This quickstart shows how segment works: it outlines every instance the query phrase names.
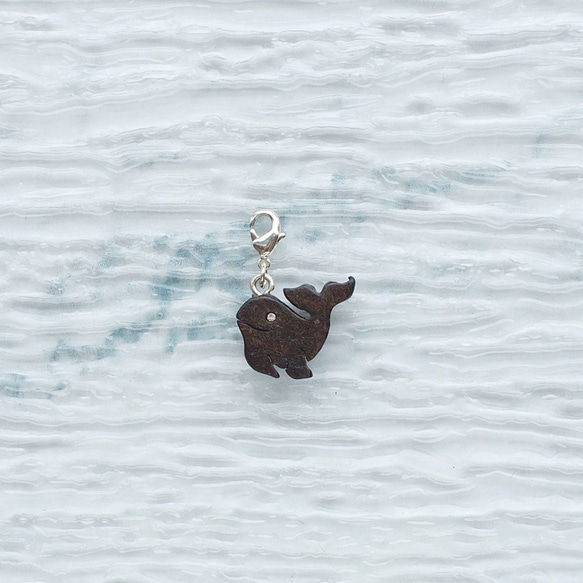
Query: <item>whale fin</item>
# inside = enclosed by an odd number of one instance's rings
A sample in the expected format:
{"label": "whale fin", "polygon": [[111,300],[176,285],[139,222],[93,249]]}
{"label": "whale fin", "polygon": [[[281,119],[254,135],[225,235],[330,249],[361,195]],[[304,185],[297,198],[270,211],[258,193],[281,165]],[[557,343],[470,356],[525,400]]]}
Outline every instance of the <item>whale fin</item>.
{"label": "whale fin", "polygon": [[298,379],[309,378],[313,376],[312,370],[308,367],[305,356],[303,355],[290,360],[286,368],[286,372],[291,378]]}
{"label": "whale fin", "polygon": [[305,284],[296,288],[285,288],[283,292],[285,296],[294,306],[311,314],[317,313],[321,308],[322,302],[320,295],[312,285]]}
{"label": "whale fin", "polygon": [[348,281],[344,283],[330,282],[324,285],[321,293],[318,293],[312,285],[305,284],[296,288],[287,288],[283,290],[284,294],[289,301],[299,309],[304,310],[313,316],[323,314],[329,314],[334,306],[348,299],[352,296],[355,286],[355,278],[349,277]]}
{"label": "whale fin", "polygon": [[325,284],[320,295],[324,298],[326,303],[330,308],[330,310],[336,305],[349,299],[353,294],[355,287],[355,280],[351,275],[346,283],[329,282]]}
{"label": "whale fin", "polygon": [[239,321],[237,323],[243,336],[244,342],[245,357],[249,365],[258,372],[271,376],[278,379],[280,375],[274,367],[269,356],[266,352],[264,346],[264,337],[268,332],[259,331]]}

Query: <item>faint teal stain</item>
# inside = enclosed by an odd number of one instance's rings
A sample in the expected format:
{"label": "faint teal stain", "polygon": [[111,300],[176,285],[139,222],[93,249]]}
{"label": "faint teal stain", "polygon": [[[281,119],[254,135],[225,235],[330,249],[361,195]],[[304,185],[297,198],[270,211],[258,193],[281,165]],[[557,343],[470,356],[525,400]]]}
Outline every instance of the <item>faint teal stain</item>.
{"label": "faint teal stain", "polygon": [[113,356],[116,352],[114,347],[109,345],[101,346],[97,346],[85,345],[76,347],[70,345],[61,339],[49,358],[50,362],[54,362],[64,360],[72,360],[76,362],[97,361]]}
{"label": "faint teal stain", "polygon": [[195,322],[188,327],[186,337],[187,341],[199,340],[201,336],[202,325]]}
{"label": "faint teal stain", "polygon": [[[152,286],[152,292],[161,302],[166,303],[182,298],[202,288],[210,280],[209,276],[204,274],[213,267],[214,262],[221,252],[219,244],[194,241],[187,241],[178,248],[170,262],[173,267],[167,274],[162,282]],[[175,268],[193,267],[197,269],[196,275],[190,277]]]}
{"label": "faint teal stain", "polygon": [[0,375],[0,395],[13,398],[26,398],[49,399],[55,394],[65,389],[69,385],[63,381],[45,387],[21,374],[15,373],[5,373]]}
{"label": "faint teal stain", "polygon": [[249,293],[249,283],[254,273],[250,273],[247,279],[242,277],[226,276],[222,278],[217,282],[219,290],[230,294],[237,295],[244,290]]}
{"label": "faint teal stain", "polygon": [[181,334],[178,328],[173,328],[169,333],[166,348],[166,353],[173,353],[176,345],[180,342],[180,338]]}
{"label": "faint teal stain", "polygon": [[433,180],[429,182],[418,180],[408,180],[405,184],[406,191],[424,195],[431,194],[446,193],[451,191],[451,182],[446,180]]}
{"label": "faint teal stain", "polygon": [[540,157],[545,153],[547,149],[545,146],[548,140],[548,136],[541,134],[536,137],[535,142],[533,149],[533,156],[535,159]]}
{"label": "faint teal stain", "polygon": [[504,163],[507,165],[487,166],[482,166],[460,169],[448,169],[447,174],[447,180],[451,185],[452,190],[454,184],[457,183],[473,185],[480,184],[485,184],[491,181],[495,177],[502,173],[508,172],[509,163]]}
{"label": "faint teal stain", "polygon": [[185,279],[181,276],[177,274],[168,274],[162,284],[152,286],[153,295],[163,302],[170,302],[180,295],[181,288],[185,287]]}
{"label": "faint teal stain", "polygon": [[64,286],[59,282],[53,282],[55,283],[50,283],[47,288],[47,294],[55,296],[62,295],[64,291]]}
{"label": "faint teal stain", "polygon": [[170,237],[166,236],[162,236],[155,239],[153,244],[153,248],[155,251],[162,252],[166,251],[168,247],[170,241]]}
{"label": "faint teal stain", "polygon": [[193,341],[210,340],[224,337],[227,330],[234,330],[235,317],[234,313],[232,317],[224,317],[202,320],[193,320],[186,329],[186,341]]}
{"label": "faint teal stain", "polygon": [[396,168],[393,166],[389,165],[385,165],[381,167],[373,170],[373,173],[376,177],[381,178],[389,176],[396,174]]}
{"label": "faint teal stain", "polygon": [[15,397],[21,396],[26,383],[26,378],[24,375],[15,373],[9,373],[0,375],[0,392],[6,396]]}
{"label": "faint teal stain", "polygon": [[[159,282],[152,282],[150,287],[153,297],[159,304],[159,309],[148,317],[114,328],[100,344],[75,346],[65,339],[59,340],[56,347],[49,355],[49,361],[53,363],[61,361],[86,362],[102,360],[116,355],[118,344],[137,344],[146,332],[152,329],[155,323],[165,319],[172,302],[189,297],[206,285],[213,285],[221,291],[238,296],[248,296],[248,282],[244,276],[239,277],[227,272],[227,268],[235,270],[240,274],[247,264],[247,259],[239,256],[226,258],[220,242],[209,233],[201,240],[190,240],[182,242],[171,256],[169,252],[172,240],[169,236],[158,237],[150,243],[152,251],[169,254],[169,268]],[[202,320],[186,328],[177,327],[169,331],[164,350],[172,353],[176,346],[186,338],[191,339],[196,335],[197,339],[216,337],[218,328],[214,330]],[[117,267],[126,263],[123,244],[116,240],[113,244],[106,246],[105,251],[94,272]],[[60,282],[53,282],[48,290],[51,295],[63,294]]]}
{"label": "faint teal stain", "polygon": [[124,258],[116,255],[106,254],[98,264],[98,268],[103,269],[110,269],[117,266],[122,265],[126,262]]}
{"label": "faint teal stain", "polygon": [[321,229],[313,227],[305,228],[303,232],[304,240],[309,243],[313,243],[321,239],[325,238],[325,232]]}
{"label": "faint teal stain", "polygon": [[109,335],[108,339],[112,341],[120,341],[126,343],[135,343],[139,341],[144,333],[148,331],[150,327],[149,325],[143,325],[139,326],[125,327],[118,328]]}

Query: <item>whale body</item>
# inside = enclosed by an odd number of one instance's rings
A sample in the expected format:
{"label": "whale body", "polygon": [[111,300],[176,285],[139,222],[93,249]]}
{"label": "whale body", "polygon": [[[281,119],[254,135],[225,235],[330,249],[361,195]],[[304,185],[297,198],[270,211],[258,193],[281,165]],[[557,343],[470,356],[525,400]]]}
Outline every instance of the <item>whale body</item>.
{"label": "whale body", "polygon": [[269,294],[251,298],[241,306],[237,314],[237,322],[243,336],[246,360],[251,367],[258,372],[278,378],[280,376],[275,366],[284,369],[290,377],[297,379],[312,377],[312,372],[306,362],[313,359],[323,346],[329,332],[331,311],[335,306],[351,297],[355,287],[355,278],[349,277],[346,283],[328,282],[319,294],[313,286],[307,284],[294,288],[287,288],[283,290],[285,296],[295,307],[308,313],[308,318],[300,315],[279,299]]}

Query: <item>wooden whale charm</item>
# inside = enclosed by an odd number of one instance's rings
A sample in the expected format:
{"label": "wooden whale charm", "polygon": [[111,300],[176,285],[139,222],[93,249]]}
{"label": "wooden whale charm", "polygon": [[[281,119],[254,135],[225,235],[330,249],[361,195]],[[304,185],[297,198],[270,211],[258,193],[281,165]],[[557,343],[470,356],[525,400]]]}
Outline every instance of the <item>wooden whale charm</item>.
{"label": "wooden whale charm", "polygon": [[290,377],[297,379],[312,377],[312,372],[306,362],[313,359],[323,346],[329,332],[331,311],[335,306],[351,297],[355,287],[355,279],[351,276],[346,283],[328,282],[319,294],[313,286],[306,284],[296,288],[283,289],[285,296],[295,307],[308,313],[309,317],[303,317],[279,299],[268,294],[251,298],[242,305],[237,314],[238,325],[243,336],[246,360],[251,367],[258,372],[278,378],[280,376],[275,366],[284,369]]}

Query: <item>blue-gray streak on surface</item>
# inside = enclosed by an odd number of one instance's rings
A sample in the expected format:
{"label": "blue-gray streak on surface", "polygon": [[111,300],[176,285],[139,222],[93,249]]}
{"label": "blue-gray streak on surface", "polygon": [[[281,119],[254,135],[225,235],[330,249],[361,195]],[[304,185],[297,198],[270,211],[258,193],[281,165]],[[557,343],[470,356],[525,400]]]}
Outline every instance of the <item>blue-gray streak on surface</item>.
{"label": "blue-gray streak on surface", "polygon": [[[35,2],[0,2],[0,541],[0,579],[11,583],[252,581],[428,583],[460,581],[579,582],[583,568],[583,369],[582,104],[583,15],[579,0],[516,2],[457,1],[271,2]],[[277,293],[287,286],[357,278],[357,293],[333,315],[332,334],[312,364],[314,378],[306,382],[266,379],[247,368],[233,314],[247,297],[257,258],[249,239],[247,218],[263,206],[277,210],[287,236],[271,257]]]}

